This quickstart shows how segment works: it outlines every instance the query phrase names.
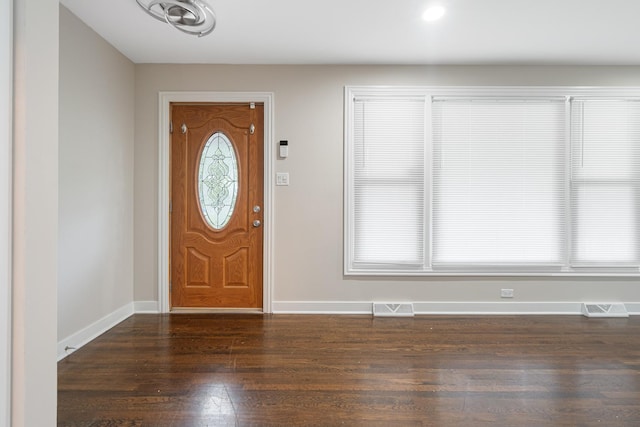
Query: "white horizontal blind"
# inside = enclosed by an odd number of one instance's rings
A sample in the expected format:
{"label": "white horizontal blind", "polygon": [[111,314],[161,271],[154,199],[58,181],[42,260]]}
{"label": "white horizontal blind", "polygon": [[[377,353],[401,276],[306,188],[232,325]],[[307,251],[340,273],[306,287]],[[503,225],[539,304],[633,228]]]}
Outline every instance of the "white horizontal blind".
{"label": "white horizontal blind", "polygon": [[636,266],[640,263],[640,102],[636,100],[615,100],[577,99],[572,102],[571,112],[571,169],[572,245],[571,264],[575,266]]}
{"label": "white horizontal blind", "polygon": [[441,98],[433,101],[433,147],[434,153],[433,174],[433,265],[496,265],[500,266],[537,265],[559,265],[564,262],[565,234],[565,103],[563,99],[469,99]]}
{"label": "white horizontal blind", "polygon": [[351,266],[384,264],[388,267],[394,265],[419,267],[424,264],[425,233],[424,178],[424,149],[425,101],[418,99],[387,98],[354,100],[353,189],[353,229]]}

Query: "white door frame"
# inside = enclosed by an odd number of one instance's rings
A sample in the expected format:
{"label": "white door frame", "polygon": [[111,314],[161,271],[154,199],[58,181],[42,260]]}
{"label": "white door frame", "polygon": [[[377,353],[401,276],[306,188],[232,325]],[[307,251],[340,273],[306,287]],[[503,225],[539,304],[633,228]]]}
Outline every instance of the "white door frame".
{"label": "white door frame", "polygon": [[273,129],[274,94],[270,92],[159,92],[159,186],[158,209],[159,225],[158,234],[159,238],[158,269],[158,308],[160,313],[166,313],[170,312],[169,299],[169,262],[170,244],[169,233],[170,229],[169,212],[170,188],[170,102],[247,102],[264,103],[264,215],[263,224],[264,230],[263,253],[263,312],[272,313],[273,263],[273,237],[274,213],[272,171],[274,170]]}

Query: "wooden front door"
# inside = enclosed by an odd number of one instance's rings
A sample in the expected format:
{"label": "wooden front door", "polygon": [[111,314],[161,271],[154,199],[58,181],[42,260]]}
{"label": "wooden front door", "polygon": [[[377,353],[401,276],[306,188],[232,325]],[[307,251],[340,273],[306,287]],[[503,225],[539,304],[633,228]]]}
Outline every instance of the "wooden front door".
{"label": "wooden front door", "polygon": [[171,103],[171,243],[170,300],[172,308],[262,308],[263,236],[263,106],[258,104],[193,104]]}

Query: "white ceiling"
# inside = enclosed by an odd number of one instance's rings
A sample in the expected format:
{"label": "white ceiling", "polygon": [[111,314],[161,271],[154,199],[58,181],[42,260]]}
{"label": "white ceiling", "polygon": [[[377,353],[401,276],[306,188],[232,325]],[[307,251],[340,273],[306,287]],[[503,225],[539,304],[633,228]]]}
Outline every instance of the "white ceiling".
{"label": "white ceiling", "polygon": [[[134,0],[60,0],[64,5],[135,63],[294,64],[567,64],[640,65],[640,0],[328,0],[312,2],[308,0],[207,0],[217,15],[218,25],[212,34],[200,38],[182,33],[146,14]],[[420,17],[426,7],[436,2],[448,8],[442,20],[428,24]]]}

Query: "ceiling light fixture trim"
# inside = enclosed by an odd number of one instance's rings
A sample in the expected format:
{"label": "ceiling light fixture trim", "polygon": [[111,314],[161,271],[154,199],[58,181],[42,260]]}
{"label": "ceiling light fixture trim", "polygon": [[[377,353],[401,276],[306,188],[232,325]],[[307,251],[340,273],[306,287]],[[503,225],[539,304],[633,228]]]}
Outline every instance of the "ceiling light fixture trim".
{"label": "ceiling light fixture trim", "polygon": [[205,1],[199,0],[136,0],[139,6],[154,18],[167,23],[182,32],[200,37],[204,36],[212,32],[216,25],[216,18],[215,14],[209,5]]}

